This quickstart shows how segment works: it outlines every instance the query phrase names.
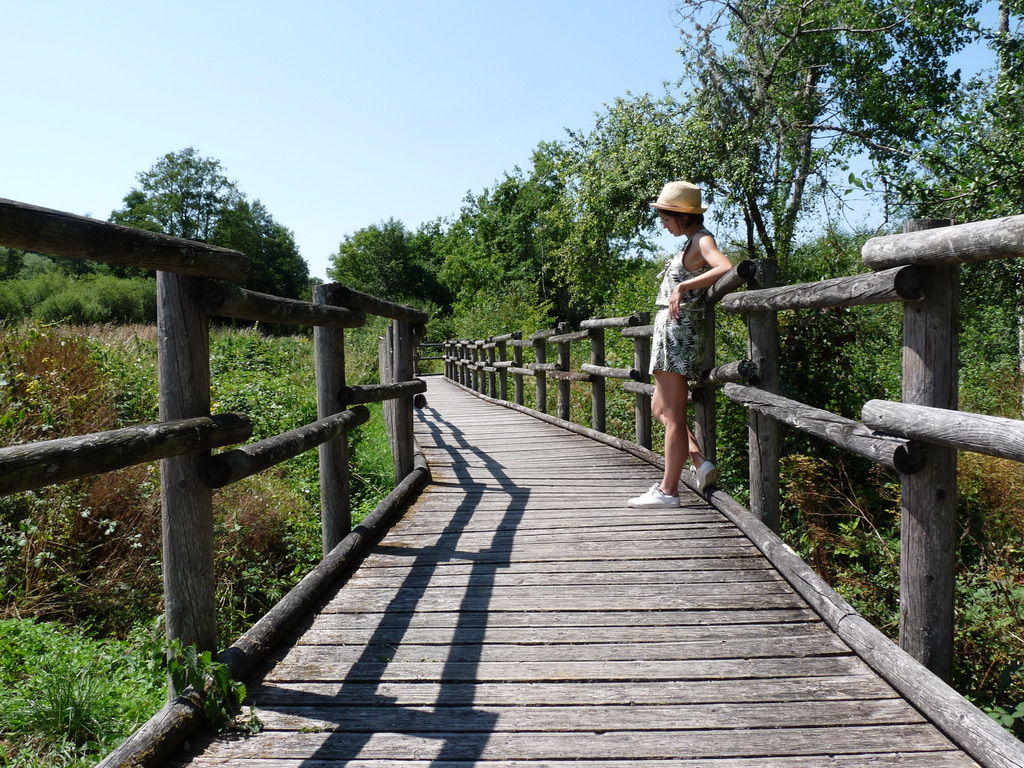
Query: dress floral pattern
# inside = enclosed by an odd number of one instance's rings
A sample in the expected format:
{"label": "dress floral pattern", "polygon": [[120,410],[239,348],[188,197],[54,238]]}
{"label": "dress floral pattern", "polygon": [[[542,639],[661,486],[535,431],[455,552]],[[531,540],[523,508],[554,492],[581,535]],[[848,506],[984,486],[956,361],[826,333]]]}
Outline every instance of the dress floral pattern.
{"label": "dress floral pattern", "polygon": [[[680,306],[678,320],[670,319],[668,304],[675,287],[681,282],[707,271],[711,267],[706,263],[696,270],[687,270],[684,265],[684,256],[694,238],[690,238],[683,247],[667,264],[656,301],[658,308],[654,323],[651,371],[669,371],[691,378],[699,377],[702,373],[705,344],[705,311],[706,289],[686,292]],[[709,230],[702,229],[693,236],[704,234],[710,235]]]}

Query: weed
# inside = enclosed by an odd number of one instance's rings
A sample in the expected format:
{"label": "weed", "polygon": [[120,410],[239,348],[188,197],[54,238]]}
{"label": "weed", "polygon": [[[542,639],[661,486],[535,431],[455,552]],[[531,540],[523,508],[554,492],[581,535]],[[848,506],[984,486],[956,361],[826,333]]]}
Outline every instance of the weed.
{"label": "weed", "polygon": [[194,646],[186,646],[175,640],[170,643],[168,667],[175,690],[180,692],[189,688],[202,693],[205,713],[213,725],[221,731],[231,730],[252,733],[258,732],[263,727],[252,708],[246,717],[240,716],[239,707],[246,694],[245,684],[233,679],[227,667],[213,659],[210,651],[199,652]]}

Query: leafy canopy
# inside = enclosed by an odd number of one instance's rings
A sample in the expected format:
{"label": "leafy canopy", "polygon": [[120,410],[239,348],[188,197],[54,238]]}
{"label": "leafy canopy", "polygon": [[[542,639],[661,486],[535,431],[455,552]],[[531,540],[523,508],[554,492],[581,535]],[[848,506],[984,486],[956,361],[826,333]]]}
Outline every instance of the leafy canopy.
{"label": "leafy canopy", "polygon": [[217,159],[201,157],[195,148],[189,147],[178,152],[165,155],[147,171],[138,174],[139,187],[132,189],[123,199],[124,206],[110,215],[110,222],[188,239],[194,239],[242,251],[251,259],[251,270],[245,285],[251,289],[292,298],[309,298],[310,280],[308,265],[300,255],[292,232],[277,222],[258,199],[250,203],[234,182],[229,180]]}

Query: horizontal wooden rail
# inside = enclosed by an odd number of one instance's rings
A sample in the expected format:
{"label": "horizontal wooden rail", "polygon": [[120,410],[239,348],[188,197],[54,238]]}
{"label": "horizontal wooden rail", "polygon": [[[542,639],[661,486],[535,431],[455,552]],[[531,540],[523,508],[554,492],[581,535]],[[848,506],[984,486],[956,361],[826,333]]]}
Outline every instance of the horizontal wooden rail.
{"label": "horizontal wooden rail", "polygon": [[374,402],[379,402],[424,393],[426,389],[426,382],[420,379],[409,381],[386,384],[350,386],[340,390],[337,396],[340,403],[345,407]]}
{"label": "horizontal wooden rail", "polygon": [[[329,304],[360,310],[378,316],[418,324],[426,323],[429,318],[429,313],[412,307],[386,301],[364,293],[359,292],[340,284],[332,284],[325,287]],[[423,336],[422,330],[418,335]]]}
{"label": "horizontal wooden rail", "polygon": [[862,248],[862,260],[870,269],[877,270],[908,264],[928,265],[966,263],[1024,256],[1024,214],[1010,217],[873,238],[867,241]]}
{"label": "horizontal wooden rail", "polygon": [[220,488],[257,473],[296,456],[348,431],[355,427],[368,421],[370,413],[364,406],[359,406],[351,410],[340,412],[294,430],[271,437],[261,441],[213,456],[203,466],[203,480],[211,488]]}
{"label": "horizontal wooden rail", "polygon": [[758,373],[758,364],[751,360],[745,359],[715,367],[708,372],[696,383],[701,386],[722,384],[730,382],[747,381],[755,379]]}
{"label": "horizontal wooden rail", "polygon": [[323,304],[318,304],[255,292],[237,286],[205,281],[199,288],[199,300],[202,307],[211,315],[262,322],[295,325],[343,328],[362,327],[366,322],[366,313],[361,310]]}
{"label": "horizontal wooden rail", "polygon": [[126,227],[90,218],[0,198],[0,245],[28,250],[43,254],[85,259],[171,272],[190,276],[214,278],[242,282],[249,272],[249,258],[237,251],[204,243]]}
{"label": "horizontal wooden rail", "polygon": [[623,390],[630,393],[642,395],[648,397],[653,397],[655,388],[654,384],[637,381],[625,381],[622,385]]}
{"label": "horizontal wooden rail", "polygon": [[627,328],[621,331],[621,335],[628,338],[638,338],[651,337],[653,334],[653,325],[639,325],[639,326]]}
{"label": "horizontal wooden rail", "polygon": [[732,400],[830,443],[839,446],[905,474],[913,474],[922,470],[926,460],[926,450],[921,443],[877,433],[861,423],[799,402],[752,387],[729,383],[724,386],[724,394]]}
{"label": "horizontal wooden rail", "polygon": [[548,342],[558,344],[590,339],[590,335],[588,331],[577,331],[573,332],[561,333],[546,338]]}
{"label": "horizontal wooden rail", "polygon": [[557,329],[543,329],[535,332],[528,337],[528,341],[547,340],[559,333]]}
{"label": "horizontal wooden rail", "polygon": [[628,316],[613,318],[595,318],[583,320],[580,324],[580,328],[583,330],[602,328],[617,328],[638,326],[641,322],[640,315],[634,314]]}
{"label": "horizontal wooden rail", "polygon": [[584,373],[611,378],[638,381],[642,378],[643,374],[635,368],[627,369],[595,365],[587,363],[581,364],[581,369]]}
{"label": "horizontal wooden rail", "polygon": [[553,370],[547,372],[547,375],[553,379],[565,381],[576,381],[587,382],[592,380],[591,374],[582,372],[570,371]]}
{"label": "horizontal wooden rail", "polygon": [[966,450],[1013,460],[1024,463],[1024,421],[944,409],[880,400],[870,400],[862,408],[862,419],[868,427],[903,437],[941,445],[959,450]]}
{"label": "horizontal wooden rail", "polygon": [[798,284],[747,291],[726,296],[719,302],[722,309],[729,312],[775,311],[793,309],[855,306],[904,301],[919,301],[924,295],[924,273],[920,267],[904,266],[879,272],[838,278],[812,283]]}
{"label": "horizontal wooden rail", "polygon": [[740,262],[718,280],[715,284],[708,288],[705,300],[710,304],[716,304],[725,296],[733,292],[740,287],[746,284],[755,277],[757,268],[755,260],[745,260]]}
{"label": "horizontal wooden rail", "polygon": [[248,416],[239,412],[134,426],[115,430],[0,448],[0,495],[41,488],[53,484],[120,469],[139,464],[243,442],[251,436],[253,426]]}

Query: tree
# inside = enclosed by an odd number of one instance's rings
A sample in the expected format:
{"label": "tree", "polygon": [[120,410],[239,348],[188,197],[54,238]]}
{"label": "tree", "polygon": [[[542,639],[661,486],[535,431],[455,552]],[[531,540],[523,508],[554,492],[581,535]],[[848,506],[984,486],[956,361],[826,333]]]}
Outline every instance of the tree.
{"label": "tree", "polygon": [[698,0],[679,8],[685,28],[695,29],[691,45],[684,47],[687,86],[685,124],[687,175],[719,192],[721,202],[743,219],[748,249],[784,261],[792,253],[799,223],[815,200],[839,200],[843,188],[835,182],[854,155],[864,155],[881,176],[896,172],[906,164],[909,144],[921,140],[927,126],[921,116],[948,114],[960,79],[959,72],[947,72],[946,59],[970,40],[967,22],[979,8],[976,0],[885,0],[782,0],[766,3],[756,0]]}
{"label": "tree", "polygon": [[251,259],[250,275],[245,284],[251,290],[293,298],[310,298],[310,279],[308,265],[301,257],[291,231],[275,221],[266,208],[258,199],[251,203],[239,197],[232,207],[221,212],[212,238],[216,244],[244,252]]}
{"label": "tree", "polygon": [[358,231],[341,242],[337,253],[331,256],[331,265],[327,272],[329,278],[357,290],[391,301],[443,302],[446,295],[437,280],[437,259],[433,249],[433,241],[438,229],[428,225],[415,234],[408,232],[402,221],[392,218]]}
{"label": "tree", "polygon": [[194,147],[189,147],[178,152],[165,155],[148,171],[138,174],[139,188],[131,190],[124,198],[124,208],[112,213],[110,220],[116,223],[182,238],[209,241],[223,213],[233,207],[241,197],[236,185],[225,176],[220,161],[210,158],[202,158]]}
{"label": "tree", "polygon": [[[219,161],[212,158],[202,158],[193,147],[165,155],[149,170],[138,175],[139,187],[131,190],[123,199],[124,206],[111,214],[110,221],[120,224],[188,239],[195,239],[242,251],[250,258],[251,266],[245,286],[254,290],[292,298],[308,298],[310,290],[308,264],[301,258],[291,232],[275,221],[260,200],[250,203],[234,182],[228,180]],[[131,273],[128,268],[111,268],[115,274]]]}
{"label": "tree", "polygon": [[[535,303],[553,306],[558,317],[567,319],[579,309],[571,306],[567,283],[559,273],[557,251],[565,236],[565,218],[559,215],[564,174],[561,167],[562,147],[556,143],[542,143],[533,153],[533,167],[528,173],[517,167],[479,195],[467,195],[459,215],[450,225],[438,247],[444,258],[440,278],[462,304],[485,301],[484,297],[510,294],[510,286],[524,286],[530,290],[517,290],[517,296],[531,296]],[[589,292],[582,291],[574,296],[582,306],[588,306]]]}
{"label": "tree", "polygon": [[905,171],[892,180],[898,199],[914,216],[945,218],[967,221],[1019,214],[1024,193],[1024,139],[1020,129],[1024,115],[1024,38],[1010,25],[1011,11],[1019,14],[1024,3],[999,2],[1000,16],[997,29],[975,28],[978,38],[987,41],[997,68],[978,75],[959,93],[952,113],[929,116],[928,137],[909,148],[910,160]]}
{"label": "tree", "polygon": [[549,162],[560,177],[559,199],[547,218],[556,222],[561,235],[555,252],[556,272],[583,306],[597,306],[605,299],[608,287],[621,279],[623,267],[630,268],[633,257],[654,249],[650,237],[656,222],[649,205],[666,181],[681,177],[684,164],[683,106],[669,96],[657,100],[646,94],[636,97],[628,95],[615,100],[597,119],[591,132],[570,131],[570,140],[558,155],[550,155]]}
{"label": "tree", "polygon": [[8,280],[16,278],[24,265],[26,252],[19,249],[4,247],[0,247],[0,280]]}

